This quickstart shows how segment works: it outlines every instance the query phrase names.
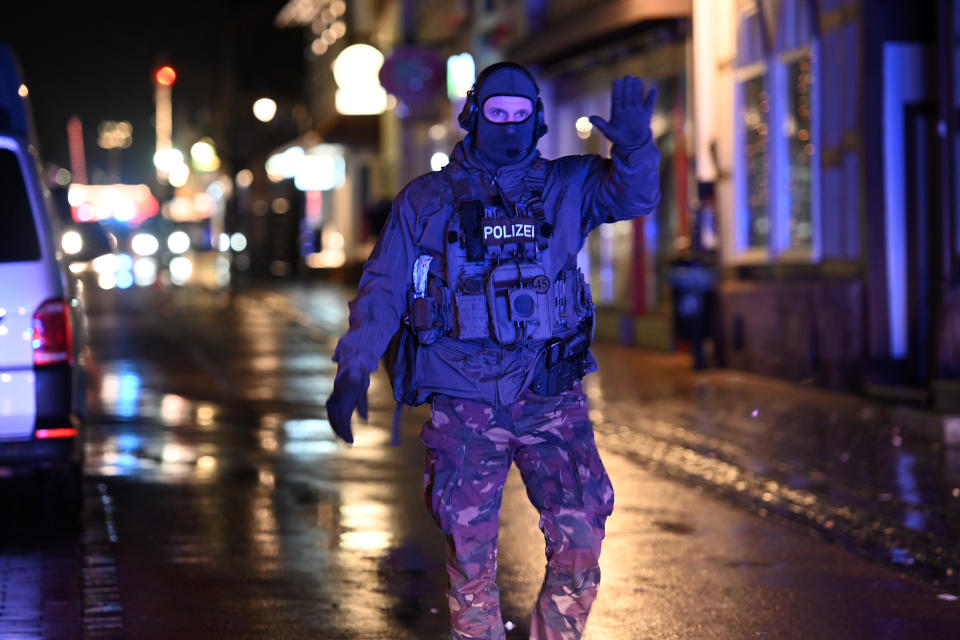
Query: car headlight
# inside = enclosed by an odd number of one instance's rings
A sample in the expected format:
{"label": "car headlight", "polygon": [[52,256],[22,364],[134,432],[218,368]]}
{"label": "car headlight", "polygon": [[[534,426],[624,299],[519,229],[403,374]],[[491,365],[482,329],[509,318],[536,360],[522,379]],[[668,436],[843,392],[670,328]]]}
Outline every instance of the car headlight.
{"label": "car headlight", "polygon": [[134,235],[131,240],[131,247],[134,253],[140,256],[150,256],[155,254],[159,249],[159,241],[153,234],[142,232]]}
{"label": "car headlight", "polygon": [[106,274],[113,275],[116,273],[119,265],[119,258],[114,254],[105,254],[98,257],[93,260],[93,267],[96,273],[100,275]]}
{"label": "car headlight", "polygon": [[79,232],[72,230],[68,230],[63,235],[61,239],[61,246],[64,252],[69,255],[77,255],[83,250],[83,238]]}
{"label": "car headlight", "polygon": [[183,231],[178,230],[170,234],[167,241],[167,245],[170,251],[177,254],[181,254],[187,252],[190,248],[190,238],[188,234]]}

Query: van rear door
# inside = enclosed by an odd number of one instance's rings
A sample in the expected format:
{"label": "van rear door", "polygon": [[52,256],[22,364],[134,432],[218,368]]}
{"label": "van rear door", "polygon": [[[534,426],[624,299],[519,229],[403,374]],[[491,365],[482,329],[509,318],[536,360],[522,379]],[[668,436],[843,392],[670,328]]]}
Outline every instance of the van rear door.
{"label": "van rear door", "polygon": [[42,260],[43,252],[22,169],[16,151],[16,145],[11,139],[0,136],[0,439],[23,438],[32,436],[36,413],[35,375],[33,369],[32,324],[33,313],[50,293],[50,267]]}

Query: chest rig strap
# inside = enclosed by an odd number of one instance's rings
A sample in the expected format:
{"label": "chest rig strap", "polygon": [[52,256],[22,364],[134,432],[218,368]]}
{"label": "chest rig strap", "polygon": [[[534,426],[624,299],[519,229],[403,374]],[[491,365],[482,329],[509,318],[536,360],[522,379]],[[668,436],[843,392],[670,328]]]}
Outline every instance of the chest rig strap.
{"label": "chest rig strap", "polygon": [[546,182],[547,164],[543,158],[538,157],[533,160],[525,176],[525,183],[528,196],[526,203],[536,222],[539,229],[539,250],[547,249],[549,237],[552,235],[553,227],[546,219],[542,197]]}
{"label": "chest rig strap", "polygon": [[[482,202],[474,197],[469,178],[466,172],[457,164],[450,169],[450,177],[454,192],[456,207],[460,211],[461,219],[461,224],[468,261],[479,261],[484,259],[484,248],[481,227],[484,210]],[[449,238],[447,242],[454,242],[460,239]]]}

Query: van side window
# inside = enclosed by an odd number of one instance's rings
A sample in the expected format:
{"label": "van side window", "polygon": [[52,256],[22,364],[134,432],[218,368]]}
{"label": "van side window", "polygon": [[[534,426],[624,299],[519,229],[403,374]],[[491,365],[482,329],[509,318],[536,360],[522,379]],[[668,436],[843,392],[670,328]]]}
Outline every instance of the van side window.
{"label": "van side window", "polygon": [[5,262],[36,261],[41,257],[37,234],[23,176],[16,156],[10,149],[0,149],[0,263]]}

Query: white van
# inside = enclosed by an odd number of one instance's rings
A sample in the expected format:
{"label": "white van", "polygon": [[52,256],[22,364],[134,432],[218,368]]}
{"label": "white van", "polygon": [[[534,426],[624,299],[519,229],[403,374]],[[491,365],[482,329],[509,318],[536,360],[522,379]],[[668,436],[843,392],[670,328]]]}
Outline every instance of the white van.
{"label": "white van", "polygon": [[16,57],[5,43],[0,42],[0,476],[18,475],[40,478],[57,492],[57,496],[71,499],[70,507],[78,505],[82,478],[85,375],[85,321],[81,283],[68,271],[58,243],[62,230],[48,189],[41,179],[43,173],[28,101],[28,94]]}

